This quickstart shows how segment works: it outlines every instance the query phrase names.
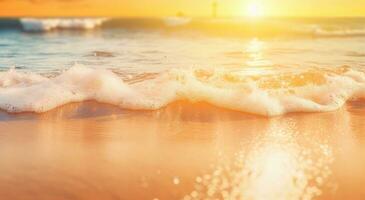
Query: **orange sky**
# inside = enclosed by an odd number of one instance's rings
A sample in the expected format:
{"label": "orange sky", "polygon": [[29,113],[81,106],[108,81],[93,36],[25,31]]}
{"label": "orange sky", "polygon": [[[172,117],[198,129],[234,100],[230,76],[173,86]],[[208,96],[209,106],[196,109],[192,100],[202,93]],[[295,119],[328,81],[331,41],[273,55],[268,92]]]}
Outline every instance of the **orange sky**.
{"label": "orange sky", "polygon": [[[0,0],[0,16],[169,16],[174,15],[178,12],[181,11],[190,16],[210,16],[212,0]],[[269,16],[359,16],[365,16],[365,0],[218,0],[219,6],[218,13],[222,16],[243,16],[247,14],[247,9],[251,4],[255,4],[259,5],[262,15]]]}

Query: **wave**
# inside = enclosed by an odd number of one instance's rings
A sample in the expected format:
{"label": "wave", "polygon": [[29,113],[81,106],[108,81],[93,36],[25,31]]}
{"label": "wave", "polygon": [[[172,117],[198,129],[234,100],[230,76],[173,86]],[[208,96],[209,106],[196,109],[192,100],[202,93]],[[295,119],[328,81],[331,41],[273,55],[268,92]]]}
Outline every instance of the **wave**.
{"label": "wave", "polygon": [[365,36],[365,28],[363,29],[348,29],[332,30],[332,31],[320,29],[315,30],[314,33],[315,34],[319,36],[330,37],[330,36],[337,37],[342,37],[359,36]]}
{"label": "wave", "polygon": [[342,26],[328,27],[315,24],[311,25],[307,25],[299,27],[295,27],[294,30],[299,33],[309,34],[313,36],[324,37],[350,37],[361,36],[365,36],[365,27],[350,27]]}
{"label": "wave", "polygon": [[241,71],[209,70],[194,69],[184,70],[173,70],[159,74],[156,78],[130,83],[125,82],[115,73],[105,70],[88,68],[84,66],[75,66],[56,77],[47,77],[32,73],[19,72],[13,69],[0,73],[0,108],[10,113],[31,112],[41,113],[72,102],[79,102],[93,100],[103,103],[113,104],[125,109],[140,110],[156,110],[176,101],[185,100],[192,102],[205,102],[223,108],[264,116],[275,116],[293,112],[326,112],[338,109],[348,101],[365,97],[365,73],[346,67],[339,68],[331,71],[327,70],[311,69],[304,72],[260,75],[246,75]]}
{"label": "wave", "polygon": [[168,26],[174,27],[179,26],[181,26],[189,24],[192,20],[191,18],[183,17],[168,17],[164,19],[165,24]]}
{"label": "wave", "polygon": [[31,32],[40,32],[49,31],[57,29],[67,29],[88,30],[93,29],[97,27],[102,25],[102,23],[107,19],[103,18],[48,18],[50,19],[44,18],[22,18],[21,17],[20,22],[24,31]]}
{"label": "wave", "polygon": [[350,18],[346,19],[336,18],[303,19],[281,18],[261,18],[256,20],[241,18],[200,18],[178,17],[167,17],[163,18],[72,18],[38,18],[0,19],[0,29],[20,29],[29,32],[44,32],[52,30],[66,29],[89,30],[99,27],[103,29],[143,30],[144,31],[149,30],[184,31],[197,31],[200,33],[212,34],[222,36],[247,37],[276,37],[280,36],[289,37],[354,37],[365,36],[365,18]]}

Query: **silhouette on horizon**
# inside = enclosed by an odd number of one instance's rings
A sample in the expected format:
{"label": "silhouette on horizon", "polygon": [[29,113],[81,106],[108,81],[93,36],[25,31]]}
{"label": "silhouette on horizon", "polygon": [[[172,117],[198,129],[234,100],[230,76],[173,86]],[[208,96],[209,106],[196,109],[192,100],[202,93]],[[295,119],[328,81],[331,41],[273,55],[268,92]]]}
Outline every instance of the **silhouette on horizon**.
{"label": "silhouette on horizon", "polygon": [[214,0],[212,4],[212,17],[215,18],[217,17],[217,10],[218,4],[216,0]]}

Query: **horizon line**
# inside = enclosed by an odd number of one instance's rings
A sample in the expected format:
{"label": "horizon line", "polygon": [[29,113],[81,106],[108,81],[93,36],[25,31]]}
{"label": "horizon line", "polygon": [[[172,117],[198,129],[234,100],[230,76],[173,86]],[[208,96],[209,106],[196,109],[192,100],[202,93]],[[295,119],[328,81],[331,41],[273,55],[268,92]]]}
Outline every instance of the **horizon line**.
{"label": "horizon line", "polygon": [[175,15],[157,16],[118,16],[96,15],[33,15],[11,16],[1,16],[0,14],[0,19],[19,18],[108,18],[115,19],[119,18],[130,19],[149,19],[174,17],[189,18],[196,19],[200,18],[204,19],[209,18],[215,19],[213,18],[220,19],[238,18],[257,19],[265,19],[276,18],[281,19],[279,18],[284,18],[289,19],[287,18],[296,19],[294,18],[301,19],[336,19],[357,18],[365,18],[365,15],[357,16],[262,16],[258,17],[240,16],[220,16],[216,17],[208,16],[179,16]]}

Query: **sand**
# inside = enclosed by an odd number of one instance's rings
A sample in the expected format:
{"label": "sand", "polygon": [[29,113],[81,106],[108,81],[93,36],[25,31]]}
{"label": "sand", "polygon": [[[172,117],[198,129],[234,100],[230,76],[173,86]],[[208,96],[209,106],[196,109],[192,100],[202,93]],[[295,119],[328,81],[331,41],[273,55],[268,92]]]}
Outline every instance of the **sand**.
{"label": "sand", "polygon": [[86,102],[81,104],[70,104],[43,114],[24,113],[12,115],[2,112],[0,116],[0,199],[22,200],[33,199],[41,200],[118,199],[157,199],[162,200],[187,199],[363,199],[364,195],[365,175],[362,171],[365,167],[365,103],[354,102],[335,112],[323,113],[299,113],[271,118],[261,117],[225,110],[204,104],[191,104],[179,102],[158,111],[132,111],[122,110],[114,106],[98,104],[94,102]]}

